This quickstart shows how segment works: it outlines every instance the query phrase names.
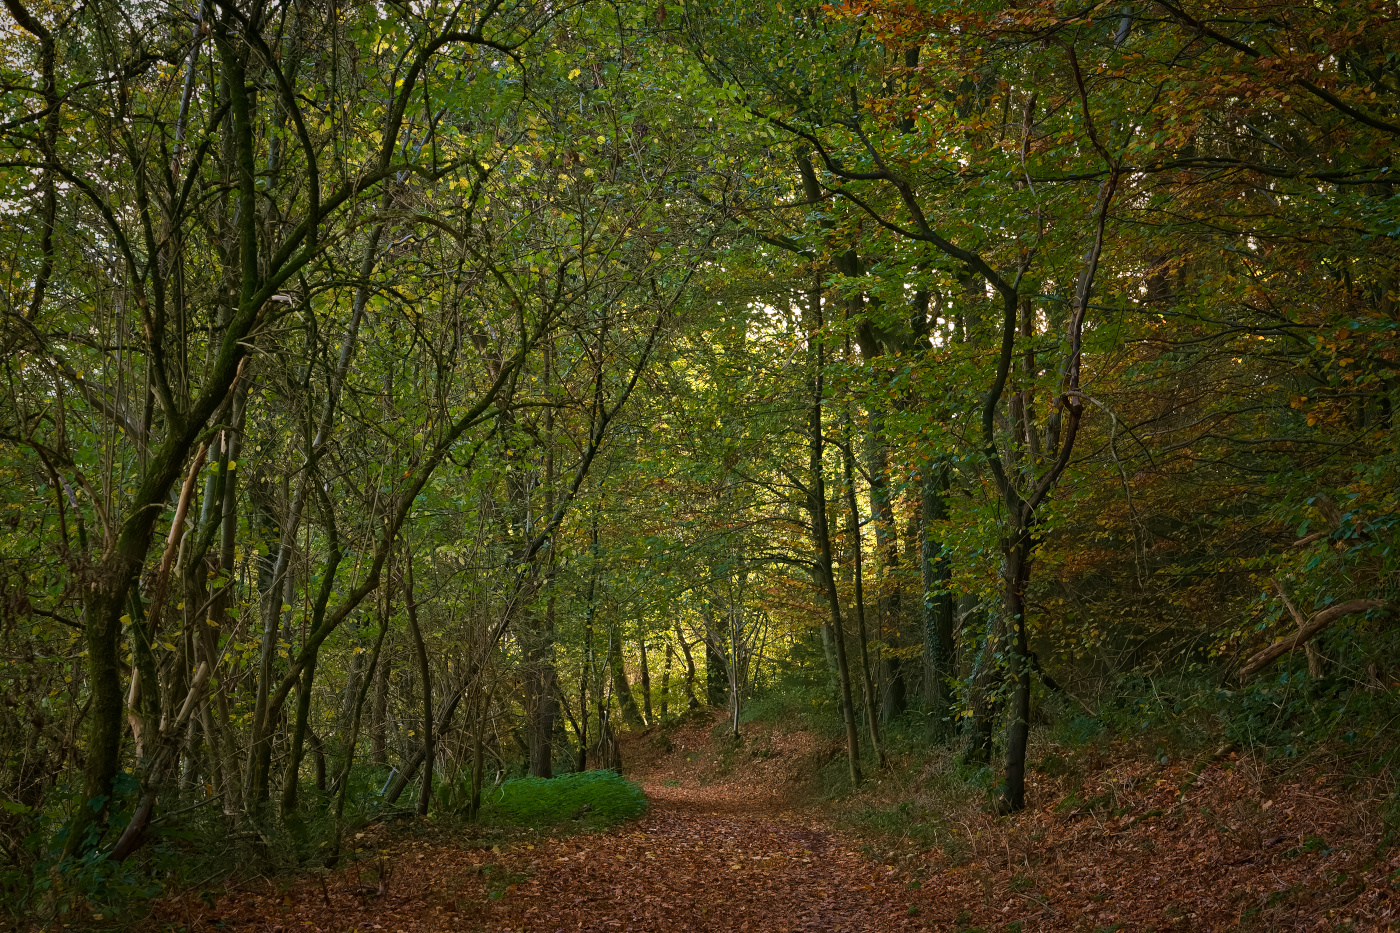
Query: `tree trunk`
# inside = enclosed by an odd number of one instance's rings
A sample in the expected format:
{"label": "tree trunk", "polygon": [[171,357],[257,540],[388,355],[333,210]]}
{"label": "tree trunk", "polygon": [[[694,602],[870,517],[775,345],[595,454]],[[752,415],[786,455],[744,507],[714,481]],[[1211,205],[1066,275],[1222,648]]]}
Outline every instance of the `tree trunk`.
{"label": "tree trunk", "polygon": [[673,646],[668,636],[665,644],[666,649],[662,680],[660,702],[660,714],[662,721],[666,719],[668,712],[668,701],[671,675],[675,653]]}
{"label": "tree trunk", "polygon": [[484,737],[486,722],[489,717],[489,704],[483,704],[483,709],[476,728],[474,732],[471,786],[471,793],[468,808],[468,818],[473,821],[479,817],[482,791],[484,766]]}
{"label": "tree trunk", "polygon": [[1005,672],[1000,659],[1007,650],[1005,613],[998,611],[990,614],[981,627],[982,633],[970,680],[969,700],[972,711],[970,735],[966,758],[970,764],[987,765],[991,759],[993,735],[1001,706],[1000,694]]}
{"label": "tree trunk", "polygon": [[435,744],[432,696],[432,673],[426,646],[417,617],[417,605],[415,601],[413,570],[414,555],[411,549],[405,548],[404,599],[411,634],[413,638],[418,659],[423,698],[423,748],[424,772],[416,808],[417,815],[423,816],[427,814],[431,798],[435,765]]}
{"label": "tree trunk", "polygon": [[315,789],[324,795],[327,789],[327,766],[324,745],[319,735],[312,729],[308,729],[307,737],[312,756],[315,776]]}
{"label": "tree trunk", "polygon": [[528,674],[530,699],[528,739],[530,748],[529,763],[531,777],[552,778],[553,740],[555,725],[559,719],[555,696],[557,672],[553,665],[539,659]]}
{"label": "tree trunk", "polygon": [[868,648],[868,637],[865,612],[863,579],[864,573],[860,515],[855,488],[853,454],[851,443],[850,421],[848,416],[845,420],[846,442],[842,454],[847,511],[847,534],[851,549],[863,690],[867,724],[879,767],[883,769],[887,763],[880,737],[875,688],[873,683]]}
{"label": "tree trunk", "polygon": [[697,676],[696,666],[689,642],[685,639],[685,635],[678,622],[673,624],[675,633],[686,663],[686,670],[684,678],[684,689],[687,699],[687,709],[693,710],[699,707],[699,702],[695,692],[695,683]]}
{"label": "tree trunk", "polygon": [[303,668],[297,698],[291,748],[284,775],[281,799],[281,812],[284,818],[291,816],[296,810],[298,799],[300,768],[308,727],[311,702],[318,657],[314,653]]}
{"label": "tree trunk", "polygon": [[[546,574],[546,584],[549,588],[543,619],[530,640],[531,653],[527,660],[527,690],[531,692],[529,708],[530,773],[533,777],[547,779],[553,777],[554,734],[560,720],[556,697],[558,673],[555,663],[556,611],[556,591],[551,583],[557,551],[551,548]],[[545,410],[545,510],[551,515],[555,508],[554,483],[554,414],[551,408]],[[546,391],[553,377],[552,355],[546,351],[544,361]]]}
{"label": "tree trunk", "polygon": [[[297,804],[298,783],[318,659],[319,648],[319,643],[306,652],[306,658],[301,672],[300,685],[281,801],[281,812],[285,818],[295,811]],[[329,539],[328,551],[322,583],[312,607],[310,630],[315,631],[324,619],[326,608],[333,593],[336,571],[343,556],[335,530],[332,507],[322,490],[322,511]],[[270,761],[271,744],[269,740],[265,744]],[[250,802],[257,803],[255,796]]]}
{"label": "tree trunk", "polygon": [[924,668],[924,697],[934,736],[945,741],[951,734],[952,678],[956,677],[953,630],[953,597],[947,590],[950,572],[937,536],[936,523],[946,519],[946,467],[926,464],[921,483],[921,576],[923,584],[923,602],[922,625]]}
{"label": "tree trunk", "polygon": [[[371,709],[370,726],[370,735],[371,745],[370,758],[372,763],[379,766],[387,766],[387,750],[386,746],[390,664],[386,661],[376,667],[374,677],[374,695]],[[389,645],[388,654],[392,655],[392,644]],[[387,626],[387,617],[382,622]]]}
{"label": "tree trunk", "polygon": [[334,808],[334,839],[331,852],[326,861],[327,867],[333,867],[339,860],[343,815],[350,782],[349,778],[355,755],[365,699],[369,688],[369,680],[373,680],[379,668],[382,651],[388,628],[388,597],[386,592],[380,629],[370,656],[368,678],[361,689],[355,703],[347,737],[343,740],[344,752],[343,760],[332,787],[336,798]]}
{"label": "tree trunk", "polygon": [[614,632],[610,639],[608,654],[609,669],[612,679],[613,688],[624,723],[630,729],[640,731],[646,727],[627,678],[622,650],[620,633]]}
{"label": "tree trunk", "polygon": [[728,661],[720,648],[713,644],[714,638],[707,637],[705,641],[707,670],[706,675],[706,684],[707,704],[711,707],[717,709],[728,705],[729,695]]}
{"label": "tree trunk", "polygon": [[859,745],[845,641],[833,566],[833,558],[829,532],[823,460],[824,450],[822,407],[824,392],[824,350],[821,342],[822,316],[820,283],[808,293],[806,312],[809,350],[812,358],[811,391],[808,428],[809,462],[807,500],[811,529],[817,549],[817,567],[827,600],[838,670],[840,694],[846,734],[849,772],[853,785],[860,784]]}
{"label": "tree trunk", "polygon": [[1032,540],[1029,529],[1022,529],[1006,550],[1005,610],[1011,634],[1010,673],[1013,684],[1010,714],[1007,730],[1005,782],[1000,807],[1007,812],[1017,811],[1024,806],[1024,782],[1029,723],[1032,663],[1029,652],[1024,597],[1029,576]]}
{"label": "tree trunk", "polygon": [[651,684],[646,641],[644,636],[639,642],[640,656],[640,680],[643,702],[643,716],[648,726],[654,722],[651,697]]}

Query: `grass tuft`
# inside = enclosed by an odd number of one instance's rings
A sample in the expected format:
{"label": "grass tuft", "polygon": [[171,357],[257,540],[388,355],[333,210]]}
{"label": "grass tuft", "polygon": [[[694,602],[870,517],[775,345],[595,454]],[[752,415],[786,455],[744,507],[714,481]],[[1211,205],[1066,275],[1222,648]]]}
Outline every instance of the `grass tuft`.
{"label": "grass tuft", "polygon": [[537,829],[575,820],[592,829],[603,829],[638,817],[647,809],[647,799],[640,787],[611,771],[601,770],[575,773],[550,779],[522,778],[508,780],[485,802],[483,816],[490,822],[524,826]]}

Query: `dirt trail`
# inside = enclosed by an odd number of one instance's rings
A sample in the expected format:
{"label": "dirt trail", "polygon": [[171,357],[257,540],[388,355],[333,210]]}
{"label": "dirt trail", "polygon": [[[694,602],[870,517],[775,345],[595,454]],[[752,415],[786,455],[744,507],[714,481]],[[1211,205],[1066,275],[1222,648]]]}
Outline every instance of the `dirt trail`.
{"label": "dirt trail", "polygon": [[832,833],[819,813],[797,794],[818,743],[809,733],[771,733],[733,748],[734,768],[717,768],[711,720],[701,717],[667,736],[637,737],[627,747],[628,775],[642,785],[652,804],[647,816],[635,825],[601,837],[577,837],[560,844],[499,908],[485,929],[493,931],[624,930],[657,931],[887,931],[925,928],[911,911],[910,894],[888,868],[853,851],[848,841]]}
{"label": "dirt trail", "polygon": [[885,868],[851,851],[817,823],[774,813],[766,803],[747,813],[738,797],[723,801],[719,810],[706,810],[687,794],[667,794],[664,788],[651,788],[654,809],[642,822],[623,833],[566,843],[504,902],[487,930],[825,931],[879,931],[915,929],[904,887],[887,880]]}

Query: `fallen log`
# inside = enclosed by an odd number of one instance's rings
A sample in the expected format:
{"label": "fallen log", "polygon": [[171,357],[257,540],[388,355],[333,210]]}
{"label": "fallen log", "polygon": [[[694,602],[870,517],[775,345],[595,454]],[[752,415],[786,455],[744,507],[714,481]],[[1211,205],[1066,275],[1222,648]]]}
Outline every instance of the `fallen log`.
{"label": "fallen log", "polygon": [[1386,601],[1373,599],[1361,599],[1330,606],[1318,612],[1294,635],[1276,642],[1251,657],[1241,669],[1238,675],[1240,681],[1246,680],[1280,657],[1296,649],[1334,622],[1348,615],[1387,607]]}

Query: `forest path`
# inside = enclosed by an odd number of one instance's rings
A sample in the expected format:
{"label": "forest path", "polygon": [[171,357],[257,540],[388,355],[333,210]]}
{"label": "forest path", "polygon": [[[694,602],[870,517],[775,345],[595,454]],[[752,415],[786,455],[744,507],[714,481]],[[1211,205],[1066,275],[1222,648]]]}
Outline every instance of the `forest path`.
{"label": "forest path", "polygon": [[377,846],[376,857],[318,879],[305,878],[285,887],[272,882],[242,884],[207,906],[190,893],[165,900],[158,911],[159,927],[201,931],[256,931],[260,933],[457,933],[553,933],[567,931],[766,931],[773,933],[896,931],[925,928],[919,917],[909,915],[911,892],[890,878],[890,869],[856,853],[808,810],[777,807],[766,788],[685,788],[648,786],[653,805],[643,819],[601,834],[586,834],[485,848],[458,843],[445,832],[431,839],[398,837]]}
{"label": "forest path", "polygon": [[819,741],[809,733],[763,729],[735,745],[720,737],[719,718],[702,714],[671,730],[627,737],[624,753],[629,778],[641,784],[652,805],[642,820],[602,836],[577,836],[552,845],[530,876],[499,902],[486,931],[630,930],[641,931],[895,931],[925,927],[910,911],[910,893],[888,867],[854,852],[850,843],[831,830],[828,817],[803,798],[811,764],[820,756]]}
{"label": "forest path", "polygon": [[925,929],[922,919],[910,913],[912,896],[889,867],[858,854],[800,794],[797,775],[810,765],[817,743],[808,734],[773,734],[756,743],[733,747],[740,767],[717,769],[708,720],[696,720],[668,735],[636,735],[627,743],[628,777],[641,783],[652,804],[643,818],[603,833],[554,837],[526,836],[497,845],[455,836],[452,830],[393,833],[378,825],[348,842],[362,851],[358,862],[320,878],[304,878],[288,885],[271,881],[242,883],[208,905],[192,891],[166,900],[153,918],[191,932],[252,931],[259,933],[508,933],[572,931],[769,931],[849,933]]}
{"label": "forest path", "polygon": [[603,836],[578,836],[551,847],[532,875],[501,901],[485,929],[495,931],[619,930],[704,931],[891,931],[916,928],[904,886],[889,879],[889,869],[856,853],[810,814],[778,808],[763,787],[753,787],[750,795],[732,784],[721,794],[645,785],[653,809],[639,822]]}

